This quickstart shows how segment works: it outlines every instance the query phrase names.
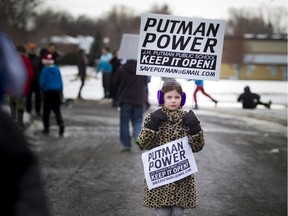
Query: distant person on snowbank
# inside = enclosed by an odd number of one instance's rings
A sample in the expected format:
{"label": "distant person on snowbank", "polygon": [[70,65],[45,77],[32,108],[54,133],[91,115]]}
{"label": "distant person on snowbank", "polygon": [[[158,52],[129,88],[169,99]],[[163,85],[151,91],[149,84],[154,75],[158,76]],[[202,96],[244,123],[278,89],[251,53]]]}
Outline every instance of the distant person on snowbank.
{"label": "distant person on snowbank", "polygon": [[246,86],[244,89],[244,93],[240,94],[240,95],[237,100],[237,101],[242,103],[243,110],[244,109],[254,109],[258,106],[256,105],[262,105],[269,109],[272,103],[270,100],[268,103],[264,103],[260,101],[260,95],[256,94],[257,93],[252,93],[249,86]]}

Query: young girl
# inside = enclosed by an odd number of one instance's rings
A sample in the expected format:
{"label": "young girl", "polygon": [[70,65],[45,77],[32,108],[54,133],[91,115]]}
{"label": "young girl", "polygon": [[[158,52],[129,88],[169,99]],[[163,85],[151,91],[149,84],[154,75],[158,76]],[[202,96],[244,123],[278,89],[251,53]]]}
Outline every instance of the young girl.
{"label": "young girl", "polygon": [[[158,95],[158,101],[160,105],[160,108],[146,116],[139,138],[139,147],[142,149],[149,150],[156,147],[187,136],[188,140],[193,152],[198,152],[204,147],[204,136],[198,119],[192,111],[188,112],[183,110],[182,107],[184,105],[186,97],[179,83],[175,80],[166,80],[163,85]],[[149,190],[145,179],[144,192],[143,205],[148,207],[155,208],[156,214],[158,216],[183,216],[185,208],[194,208],[197,206],[195,179],[193,174],[178,181]]]}

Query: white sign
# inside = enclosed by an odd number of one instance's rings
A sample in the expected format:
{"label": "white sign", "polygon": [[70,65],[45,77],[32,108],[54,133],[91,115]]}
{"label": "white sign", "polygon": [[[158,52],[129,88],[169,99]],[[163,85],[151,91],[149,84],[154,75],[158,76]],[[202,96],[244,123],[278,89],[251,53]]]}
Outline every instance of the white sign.
{"label": "white sign", "polygon": [[191,148],[188,143],[188,136],[183,138],[179,139],[152,149],[142,154],[142,161],[144,169],[145,179],[146,179],[149,190],[158,187],[177,181],[186,177],[198,171],[194,156]]}
{"label": "white sign", "polygon": [[183,17],[155,14],[143,14],[141,17],[141,22],[139,40],[137,71],[138,75],[158,76],[199,80],[219,80],[225,28],[225,21],[221,20]]}
{"label": "white sign", "polygon": [[132,59],[137,60],[138,48],[139,39],[139,35],[133,34],[123,34],[122,37],[119,50],[119,56],[117,56],[121,59]]}

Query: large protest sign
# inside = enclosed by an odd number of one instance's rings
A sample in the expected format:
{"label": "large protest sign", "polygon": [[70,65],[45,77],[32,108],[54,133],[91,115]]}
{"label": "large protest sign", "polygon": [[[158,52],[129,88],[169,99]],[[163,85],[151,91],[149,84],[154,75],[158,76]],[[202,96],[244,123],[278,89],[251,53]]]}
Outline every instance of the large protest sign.
{"label": "large protest sign", "polygon": [[119,51],[119,56],[117,56],[121,59],[132,59],[136,60],[137,58],[138,51],[139,35],[133,34],[123,34],[121,40]]}
{"label": "large protest sign", "polygon": [[198,171],[194,156],[191,148],[188,143],[188,136],[183,138],[179,139],[161,146],[154,148],[142,154],[142,159],[144,170],[145,177],[149,190],[155,188],[159,187],[163,185],[177,181],[190,175]]}
{"label": "large protest sign", "polygon": [[214,80],[219,80],[223,46],[225,26],[225,20],[219,20],[183,17],[155,14],[143,14],[141,17],[141,22],[139,40],[137,71],[138,75],[158,76],[191,79]]}

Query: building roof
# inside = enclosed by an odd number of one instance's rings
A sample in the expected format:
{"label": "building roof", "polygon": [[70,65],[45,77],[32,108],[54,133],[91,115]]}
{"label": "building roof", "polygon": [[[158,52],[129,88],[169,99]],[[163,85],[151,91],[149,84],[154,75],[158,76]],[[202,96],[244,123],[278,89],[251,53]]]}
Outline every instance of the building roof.
{"label": "building roof", "polygon": [[261,64],[278,65],[287,65],[287,55],[283,55],[269,54],[248,54],[244,55],[244,63],[249,64]]}
{"label": "building roof", "polygon": [[255,34],[249,33],[251,34],[245,34],[242,36],[246,39],[251,39],[266,40],[266,39],[273,40],[287,40],[288,36],[287,34],[275,34],[277,33],[273,34]]}

